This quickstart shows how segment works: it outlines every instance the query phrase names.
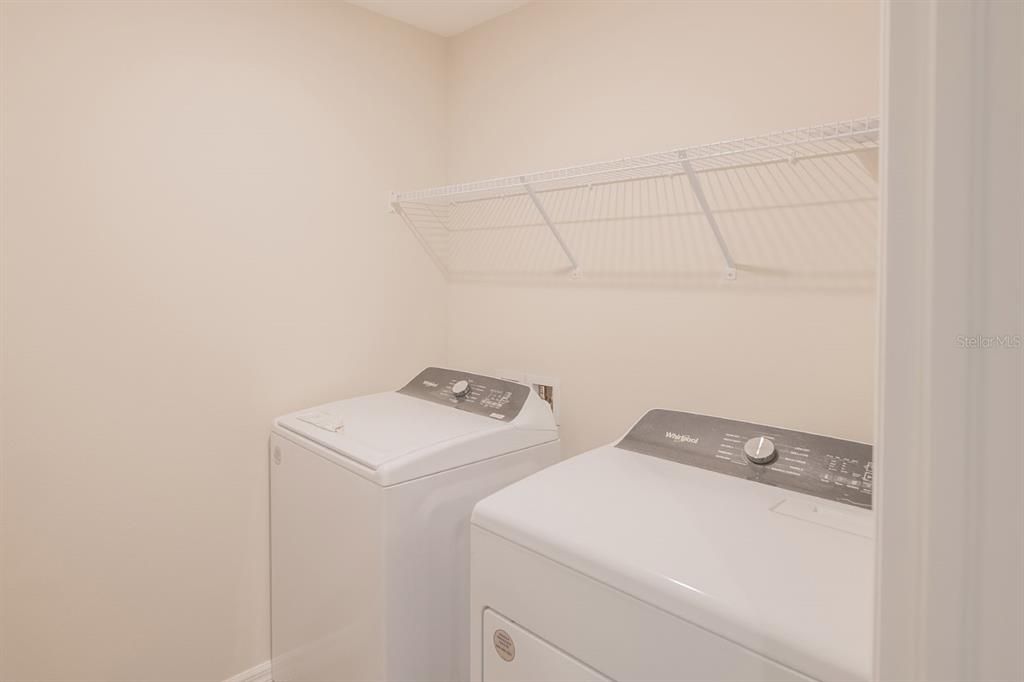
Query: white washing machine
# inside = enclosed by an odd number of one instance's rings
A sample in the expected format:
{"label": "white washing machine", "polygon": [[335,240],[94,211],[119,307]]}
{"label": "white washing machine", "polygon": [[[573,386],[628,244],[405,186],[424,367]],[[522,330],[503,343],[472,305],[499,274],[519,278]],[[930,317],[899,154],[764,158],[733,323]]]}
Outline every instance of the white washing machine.
{"label": "white washing machine", "polygon": [[619,442],[571,458],[501,490],[476,505],[472,521],[471,679],[492,682],[571,682],[580,680],[741,682],[812,680],[865,681],[871,678],[874,542],[872,451],[869,445],[745,422],[665,410],[651,410]]}
{"label": "white washing machine", "polygon": [[402,389],[338,402],[284,416],[274,422],[270,442],[272,671],[275,682],[455,681],[468,679],[468,603],[469,519],[473,505],[485,496],[560,459],[558,433],[549,405],[523,384],[440,368],[427,368]]}

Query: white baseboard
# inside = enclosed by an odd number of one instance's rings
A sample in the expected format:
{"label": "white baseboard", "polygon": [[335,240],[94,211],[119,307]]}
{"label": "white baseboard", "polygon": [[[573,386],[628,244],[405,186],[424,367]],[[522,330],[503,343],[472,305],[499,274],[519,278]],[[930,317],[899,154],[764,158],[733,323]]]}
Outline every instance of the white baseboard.
{"label": "white baseboard", "polygon": [[233,676],[223,682],[272,682],[271,671],[271,661],[266,661],[260,664]]}

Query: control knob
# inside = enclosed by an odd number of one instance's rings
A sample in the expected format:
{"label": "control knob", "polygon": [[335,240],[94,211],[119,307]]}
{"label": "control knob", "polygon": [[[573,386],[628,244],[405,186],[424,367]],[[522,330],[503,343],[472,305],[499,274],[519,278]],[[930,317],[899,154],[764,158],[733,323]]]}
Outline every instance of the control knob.
{"label": "control knob", "polygon": [[772,440],[766,437],[760,436],[747,440],[744,446],[744,452],[748,460],[755,464],[766,465],[774,461],[777,457],[777,451],[775,445]]}
{"label": "control knob", "polygon": [[464,398],[469,394],[471,386],[468,380],[462,379],[464,380],[459,380],[454,383],[451,390],[453,395],[457,398]]}

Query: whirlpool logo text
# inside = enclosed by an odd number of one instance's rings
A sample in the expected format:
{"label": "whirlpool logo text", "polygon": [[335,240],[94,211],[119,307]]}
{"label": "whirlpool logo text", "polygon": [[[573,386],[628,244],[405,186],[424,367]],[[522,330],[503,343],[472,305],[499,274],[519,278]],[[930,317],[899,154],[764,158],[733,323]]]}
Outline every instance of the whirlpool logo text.
{"label": "whirlpool logo text", "polygon": [[665,438],[681,443],[686,443],[695,444],[699,443],[699,437],[694,437],[687,434],[679,434],[668,430],[665,434]]}

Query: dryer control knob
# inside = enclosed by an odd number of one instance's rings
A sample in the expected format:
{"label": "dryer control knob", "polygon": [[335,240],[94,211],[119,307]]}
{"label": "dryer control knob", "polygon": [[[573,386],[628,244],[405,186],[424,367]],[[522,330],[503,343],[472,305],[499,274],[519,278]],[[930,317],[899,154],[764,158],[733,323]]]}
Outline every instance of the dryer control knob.
{"label": "dryer control knob", "polygon": [[470,393],[470,385],[468,380],[464,380],[459,380],[454,383],[451,390],[453,394],[456,398],[464,398]]}
{"label": "dryer control knob", "polygon": [[744,452],[748,460],[756,464],[767,465],[774,461],[777,457],[777,451],[775,445],[771,439],[762,436],[749,439],[744,446]]}

